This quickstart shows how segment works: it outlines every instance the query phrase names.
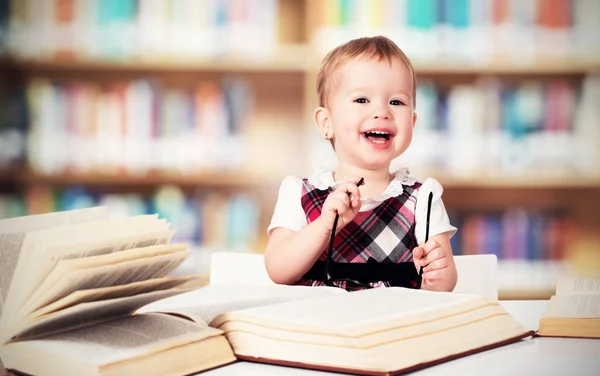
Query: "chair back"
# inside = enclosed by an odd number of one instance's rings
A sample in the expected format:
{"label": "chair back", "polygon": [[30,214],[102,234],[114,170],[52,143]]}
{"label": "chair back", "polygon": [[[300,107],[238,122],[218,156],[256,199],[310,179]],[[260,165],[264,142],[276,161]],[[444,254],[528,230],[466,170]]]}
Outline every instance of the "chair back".
{"label": "chair back", "polygon": [[498,263],[496,255],[490,254],[482,254],[480,255],[459,255],[454,257],[458,275],[458,280],[453,292],[476,294],[489,296],[496,300],[498,299],[498,286],[497,273]]}
{"label": "chair back", "polygon": [[274,283],[269,277],[264,262],[264,254],[233,252],[214,252],[211,256],[210,279],[210,284],[231,284],[248,285],[273,285]]}
{"label": "chair back", "polygon": [[[216,252],[211,255],[210,284],[271,285],[275,284],[269,277],[264,262],[264,255],[256,253],[222,252]],[[454,257],[458,275],[458,280],[454,292],[486,295],[498,300],[497,257],[491,253],[483,255],[459,255]]]}

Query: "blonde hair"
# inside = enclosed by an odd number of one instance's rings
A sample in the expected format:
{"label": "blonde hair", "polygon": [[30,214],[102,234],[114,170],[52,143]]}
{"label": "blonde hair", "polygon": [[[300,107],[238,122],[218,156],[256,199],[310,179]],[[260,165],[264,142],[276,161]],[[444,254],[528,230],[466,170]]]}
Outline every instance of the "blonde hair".
{"label": "blonde hair", "polygon": [[351,60],[358,57],[363,57],[371,59],[375,59],[380,62],[386,59],[390,64],[393,59],[397,59],[406,65],[413,78],[413,87],[412,91],[413,107],[416,105],[416,76],[411,62],[401,49],[392,41],[388,38],[383,36],[377,36],[373,37],[365,37],[351,40],[329,52],[322,62],[318,71],[317,80],[318,106],[326,107],[327,97],[331,89],[331,78],[334,72],[341,66]]}

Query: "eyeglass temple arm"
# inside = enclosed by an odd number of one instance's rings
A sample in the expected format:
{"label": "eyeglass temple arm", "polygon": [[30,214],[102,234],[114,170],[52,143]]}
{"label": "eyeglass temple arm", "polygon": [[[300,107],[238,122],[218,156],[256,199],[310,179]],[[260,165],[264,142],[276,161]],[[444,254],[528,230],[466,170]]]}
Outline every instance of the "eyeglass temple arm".
{"label": "eyeglass temple arm", "polygon": [[[329,278],[329,265],[331,261],[334,241],[338,219],[339,219],[339,214],[336,213],[332,230],[330,238],[330,240],[327,257],[325,263],[325,265],[323,281],[327,281]],[[364,178],[361,178],[357,183],[357,187],[360,187],[364,182]],[[347,195],[350,196],[350,192],[347,192]]]}

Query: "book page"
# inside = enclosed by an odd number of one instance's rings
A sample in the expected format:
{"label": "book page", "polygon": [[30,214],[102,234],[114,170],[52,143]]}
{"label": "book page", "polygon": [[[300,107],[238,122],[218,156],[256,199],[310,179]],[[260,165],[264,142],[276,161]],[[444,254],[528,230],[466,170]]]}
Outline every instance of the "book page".
{"label": "book page", "polygon": [[27,316],[27,320],[32,321],[41,316],[73,306],[82,303],[95,301],[112,299],[121,297],[132,296],[158,290],[165,290],[177,287],[197,278],[196,274],[191,276],[168,277],[146,280],[123,285],[104,287],[92,289],[76,291],[61,299],[34,312]]}
{"label": "book page", "polygon": [[[390,287],[358,291],[340,295],[330,296],[245,309],[238,312],[244,317],[256,317],[262,322],[276,322],[301,327],[309,327],[328,328],[333,331],[348,330],[352,328],[359,330],[393,324],[408,315],[418,315],[436,309],[463,305],[470,301],[477,302],[482,301],[494,303],[492,299],[480,296],[454,293],[444,293],[395,287]],[[223,320],[227,320],[231,315],[225,314],[222,318],[220,314],[211,322],[211,326],[219,327]]]}
{"label": "book page", "polygon": [[154,303],[142,308],[137,312],[157,312],[172,313],[187,317],[198,323],[209,323],[219,314],[226,312],[265,305],[333,295],[348,294],[345,290],[333,287],[288,286],[284,285],[262,286],[240,285],[209,285],[196,290]]}
{"label": "book page", "polygon": [[106,207],[99,207],[80,209],[73,210],[31,215],[0,220],[0,234],[9,233],[21,233],[72,224],[80,223],[108,218],[108,212]]}
{"label": "book page", "polygon": [[14,272],[16,268],[21,248],[24,238],[26,232],[40,230],[69,224],[80,223],[108,218],[107,209],[104,207],[95,207],[95,208],[58,212],[20,217],[0,220],[0,316],[2,316],[4,303]]}
{"label": "book page", "polygon": [[178,252],[126,261],[115,264],[68,271],[64,272],[60,278],[50,287],[46,290],[40,290],[33,295],[28,302],[23,305],[23,309],[19,311],[19,315],[26,315],[58,300],[78,290],[85,290],[103,287],[123,285],[136,282],[163,277],[173,273],[190,254],[186,251],[178,251]]}
{"label": "book page", "polygon": [[551,297],[544,317],[569,318],[600,318],[600,295],[559,295]]}
{"label": "book page", "polygon": [[173,347],[200,340],[222,334],[219,330],[204,326],[199,326],[189,321],[166,315],[150,314],[125,317],[73,330],[39,339],[22,342],[16,342],[6,345],[6,349],[23,347],[31,351],[46,349],[51,353],[63,353],[74,359],[85,359],[98,365],[110,363],[147,354],[162,349]]}
{"label": "book page", "polygon": [[[157,216],[145,215],[136,217],[114,220],[102,221],[38,231],[28,233],[24,240],[23,247],[24,257],[21,257],[17,266],[17,272],[27,272],[31,274],[25,283],[18,286],[23,297],[29,297],[36,286],[42,282],[60,260],[86,257],[112,253],[135,248],[140,248],[158,244],[165,244],[169,243],[173,232],[164,220],[158,220]],[[23,265],[19,271],[22,260]]]}
{"label": "book page", "polygon": [[4,314],[0,319],[0,333],[8,328],[7,317],[14,319],[24,303],[60,260],[112,253],[128,249],[144,247],[157,244],[165,244],[169,243],[173,233],[166,221],[157,219],[157,216],[144,215],[130,218],[90,222],[82,224],[63,226],[51,229],[28,232],[23,241],[21,255],[18,260],[11,286],[6,297]]}
{"label": "book page", "polygon": [[188,291],[183,289],[171,289],[150,292],[133,296],[92,302],[82,303],[66,309],[46,315],[27,325],[12,328],[8,333],[7,338],[2,338],[2,342],[25,340],[36,338],[87,326],[121,317],[130,315],[140,308],[154,301],[162,299]]}
{"label": "book page", "polygon": [[559,279],[556,290],[556,295],[569,295],[592,294],[600,294],[600,279],[596,279],[567,277],[564,277]]}
{"label": "book page", "polygon": [[136,248],[119,252],[74,259],[63,259],[58,261],[53,269],[35,291],[23,306],[20,314],[27,314],[36,309],[50,302],[40,302],[56,284],[65,279],[65,275],[76,270],[112,265],[127,261],[134,260],[183,251],[187,249],[187,244],[161,244],[140,248]]}

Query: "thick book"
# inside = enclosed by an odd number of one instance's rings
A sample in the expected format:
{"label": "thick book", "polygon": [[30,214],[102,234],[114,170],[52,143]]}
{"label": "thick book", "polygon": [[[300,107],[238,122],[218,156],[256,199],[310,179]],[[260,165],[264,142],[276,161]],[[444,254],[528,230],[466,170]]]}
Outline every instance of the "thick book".
{"label": "thick book", "polygon": [[493,298],[475,295],[424,291],[394,287],[350,292],[330,287],[282,286],[224,286],[213,285],[154,303],[141,309],[138,313],[162,312],[186,318],[199,324],[222,330],[238,359],[304,368],[368,375],[387,375],[403,373],[531,337],[533,333],[518,322]]}
{"label": "thick book", "polygon": [[157,375],[182,375],[197,372],[236,361],[230,346],[220,330],[193,324],[188,320],[166,315],[133,315],[139,308],[156,301],[187,292],[197,285],[198,275],[178,276],[173,273],[189,255],[187,245],[170,243],[174,232],[167,221],[155,215],[144,215],[127,218],[109,219],[105,207],[93,208],[22,217],[0,221],[0,356],[3,366],[15,372],[36,375],[109,375],[132,374]]}
{"label": "thick book", "polygon": [[546,311],[540,319],[539,330],[537,334],[541,336],[564,337],[587,338],[600,338],[600,279],[567,277],[559,278],[556,289],[555,295],[551,297]]}
{"label": "thick book", "polygon": [[524,327],[506,312],[498,302],[488,297],[427,291],[393,287],[388,288],[364,290],[350,293],[258,307],[220,314],[211,321],[210,326],[223,330],[237,357],[241,359],[310,368],[370,375],[388,375],[402,373],[530,337],[533,333]]}
{"label": "thick book", "polygon": [[[69,374],[104,376],[127,374],[160,375],[186,375],[228,364],[238,359],[359,374],[387,375],[409,371],[530,337],[533,333],[512,318],[496,300],[484,296],[424,291],[392,287],[350,292],[333,287],[214,285],[189,290],[191,276],[176,277],[169,275],[185,256],[185,246],[170,243],[172,231],[167,224],[153,216],[141,216],[134,219],[109,220],[93,218],[74,224],[65,223],[44,229],[23,231],[4,221],[2,229],[13,227],[2,237],[3,257],[10,254],[12,259],[2,260],[3,272],[8,272],[10,262],[14,264],[10,287],[2,292],[2,315],[0,319],[0,355],[5,367],[17,373],[54,376]],[[81,213],[61,213],[60,221],[69,222],[63,217]]]}

